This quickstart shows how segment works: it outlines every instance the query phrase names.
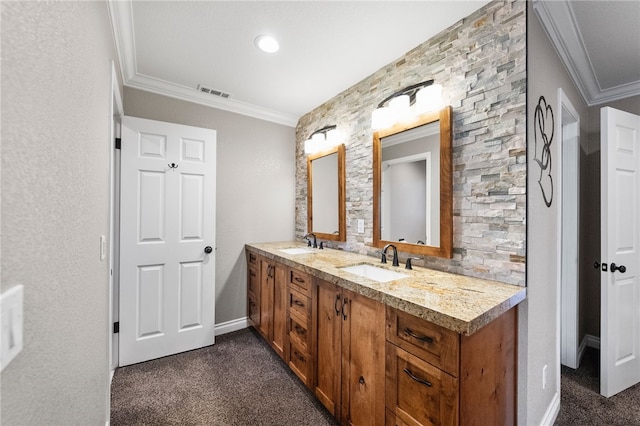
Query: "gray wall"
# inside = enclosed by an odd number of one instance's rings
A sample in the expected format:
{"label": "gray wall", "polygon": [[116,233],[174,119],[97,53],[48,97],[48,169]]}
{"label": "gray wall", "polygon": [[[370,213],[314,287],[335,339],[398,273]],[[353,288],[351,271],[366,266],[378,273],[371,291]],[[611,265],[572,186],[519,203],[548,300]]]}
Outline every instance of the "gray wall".
{"label": "gray wall", "polygon": [[[534,133],[537,128],[534,119],[534,111],[541,95],[546,99],[547,105],[551,106],[557,126],[560,115],[558,107],[558,88],[562,88],[580,117],[580,141],[583,151],[588,140],[587,135],[588,112],[586,104],[572,82],[540,24],[535,13],[529,3],[528,20],[528,69],[527,147],[528,151],[527,246],[527,298],[521,306],[519,320],[519,378],[527,377],[519,382],[519,424],[539,424],[552,410],[553,404],[559,403],[559,379],[560,375],[558,315],[558,294],[559,289],[557,261],[560,255],[558,251],[558,209],[561,201],[557,195],[560,169],[559,158],[562,137],[555,133],[550,146],[551,168],[555,194],[550,207],[546,206],[538,181],[541,169],[534,160],[541,159],[541,137],[537,139],[537,150]],[[542,390],[543,367],[547,365],[547,387]],[[545,122],[548,135],[551,128],[549,117]],[[543,173],[543,184],[548,185],[548,176]]]}
{"label": "gray wall", "polygon": [[[453,108],[453,164],[454,256],[452,260],[426,257],[422,263],[431,268],[521,285],[525,285],[525,233],[526,167],[525,160],[526,22],[525,15],[526,3],[496,0],[417,47],[302,117],[296,129],[296,234],[301,237],[306,231],[306,168],[304,142],[312,132],[326,125],[335,124],[345,136],[346,156],[347,242],[338,245],[347,250],[373,255],[380,249],[371,247],[373,219],[372,144],[371,114],[379,102],[394,92],[411,84],[430,79],[443,86],[443,94]],[[357,219],[363,219],[365,223],[364,235],[357,232]]]}
{"label": "gray wall", "polygon": [[216,247],[216,324],[246,317],[246,264],[244,254],[244,243],[289,240],[294,239],[295,151],[295,134],[293,128],[131,88],[125,88],[123,100],[125,115],[213,129],[217,130]]}
{"label": "gray wall", "polygon": [[5,291],[16,284],[24,284],[24,349],[1,374],[1,416],[3,425],[105,425],[109,413],[108,316],[109,299],[108,260],[99,261],[99,235],[109,235],[109,186],[111,63],[116,58],[106,2],[2,2],[1,6],[2,140],[1,201],[2,205],[1,228],[1,290]]}

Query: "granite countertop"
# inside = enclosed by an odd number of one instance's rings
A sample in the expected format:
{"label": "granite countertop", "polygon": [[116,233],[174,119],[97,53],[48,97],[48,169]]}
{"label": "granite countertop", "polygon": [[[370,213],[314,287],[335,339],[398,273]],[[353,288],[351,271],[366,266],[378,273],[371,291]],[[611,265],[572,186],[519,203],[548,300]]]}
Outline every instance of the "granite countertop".
{"label": "granite countertop", "polygon": [[[281,249],[298,247],[303,248],[306,244],[299,242],[290,241],[284,242],[245,244],[249,251],[308,273],[319,278],[360,294],[464,335],[472,334],[524,300],[526,296],[526,288],[494,281],[448,273],[415,266],[413,270],[406,270],[403,265],[396,267],[391,266],[391,251],[388,256],[388,265],[381,264],[379,259],[355,253],[332,249],[314,249],[314,253],[288,254]],[[383,283],[345,271],[339,268],[362,264],[368,264],[407,275],[407,277]]]}

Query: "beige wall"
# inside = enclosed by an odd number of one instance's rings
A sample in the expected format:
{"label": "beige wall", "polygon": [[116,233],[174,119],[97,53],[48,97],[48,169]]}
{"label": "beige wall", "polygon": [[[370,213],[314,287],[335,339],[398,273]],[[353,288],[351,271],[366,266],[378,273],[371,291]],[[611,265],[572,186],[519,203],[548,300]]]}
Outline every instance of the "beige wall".
{"label": "beige wall", "polygon": [[111,72],[115,51],[106,2],[3,2],[1,6],[2,156],[1,194],[2,292],[18,284],[24,285],[24,349],[1,374],[1,419],[3,425],[105,425],[109,413],[108,316],[108,260],[99,261],[99,235],[109,235],[109,181]]}
{"label": "beige wall", "polygon": [[135,89],[125,88],[123,102],[126,115],[217,130],[216,257],[216,324],[246,317],[246,264],[244,256],[244,244],[250,242],[294,240],[295,168],[295,132],[293,128]]}

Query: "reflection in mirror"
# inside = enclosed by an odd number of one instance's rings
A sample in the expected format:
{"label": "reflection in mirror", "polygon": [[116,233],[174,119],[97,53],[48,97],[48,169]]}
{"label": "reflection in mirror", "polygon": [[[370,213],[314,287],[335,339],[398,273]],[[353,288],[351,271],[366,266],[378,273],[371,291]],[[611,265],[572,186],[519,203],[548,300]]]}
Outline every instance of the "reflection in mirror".
{"label": "reflection in mirror", "polygon": [[397,241],[434,246],[440,246],[440,204],[439,195],[440,173],[439,138],[439,121],[438,121],[389,136],[381,139],[382,158],[381,189],[381,236],[383,240]]}
{"label": "reflection in mirror", "polygon": [[318,239],[323,239],[337,241],[346,241],[345,207],[345,146],[341,144],[333,148],[307,157],[308,197],[307,211],[308,215],[308,232],[314,233]]}
{"label": "reflection in mirror", "polygon": [[439,112],[422,115],[412,123],[400,125],[374,133],[374,246],[381,247],[388,243],[393,243],[399,250],[411,253],[452,258],[452,186],[451,163],[451,108],[448,107]]}

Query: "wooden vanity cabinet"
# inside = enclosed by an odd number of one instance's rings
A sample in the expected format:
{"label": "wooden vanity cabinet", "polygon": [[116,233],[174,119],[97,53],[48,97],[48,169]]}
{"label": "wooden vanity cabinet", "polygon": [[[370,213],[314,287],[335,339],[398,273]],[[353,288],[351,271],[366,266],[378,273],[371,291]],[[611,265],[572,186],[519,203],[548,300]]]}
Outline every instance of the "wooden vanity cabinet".
{"label": "wooden vanity cabinet", "polygon": [[488,424],[511,425],[516,424],[516,337],[517,327],[516,308],[512,309],[470,336],[464,336],[388,306],[386,312],[386,419],[387,425],[484,425]]}
{"label": "wooden vanity cabinet", "polygon": [[314,393],[328,410],[345,425],[383,425],[385,417],[384,383],[384,333],[385,313],[384,306],[380,303],[322,280],[316,278],[312,297],[313,309],[313,340],[316,350],[314,368]]}

